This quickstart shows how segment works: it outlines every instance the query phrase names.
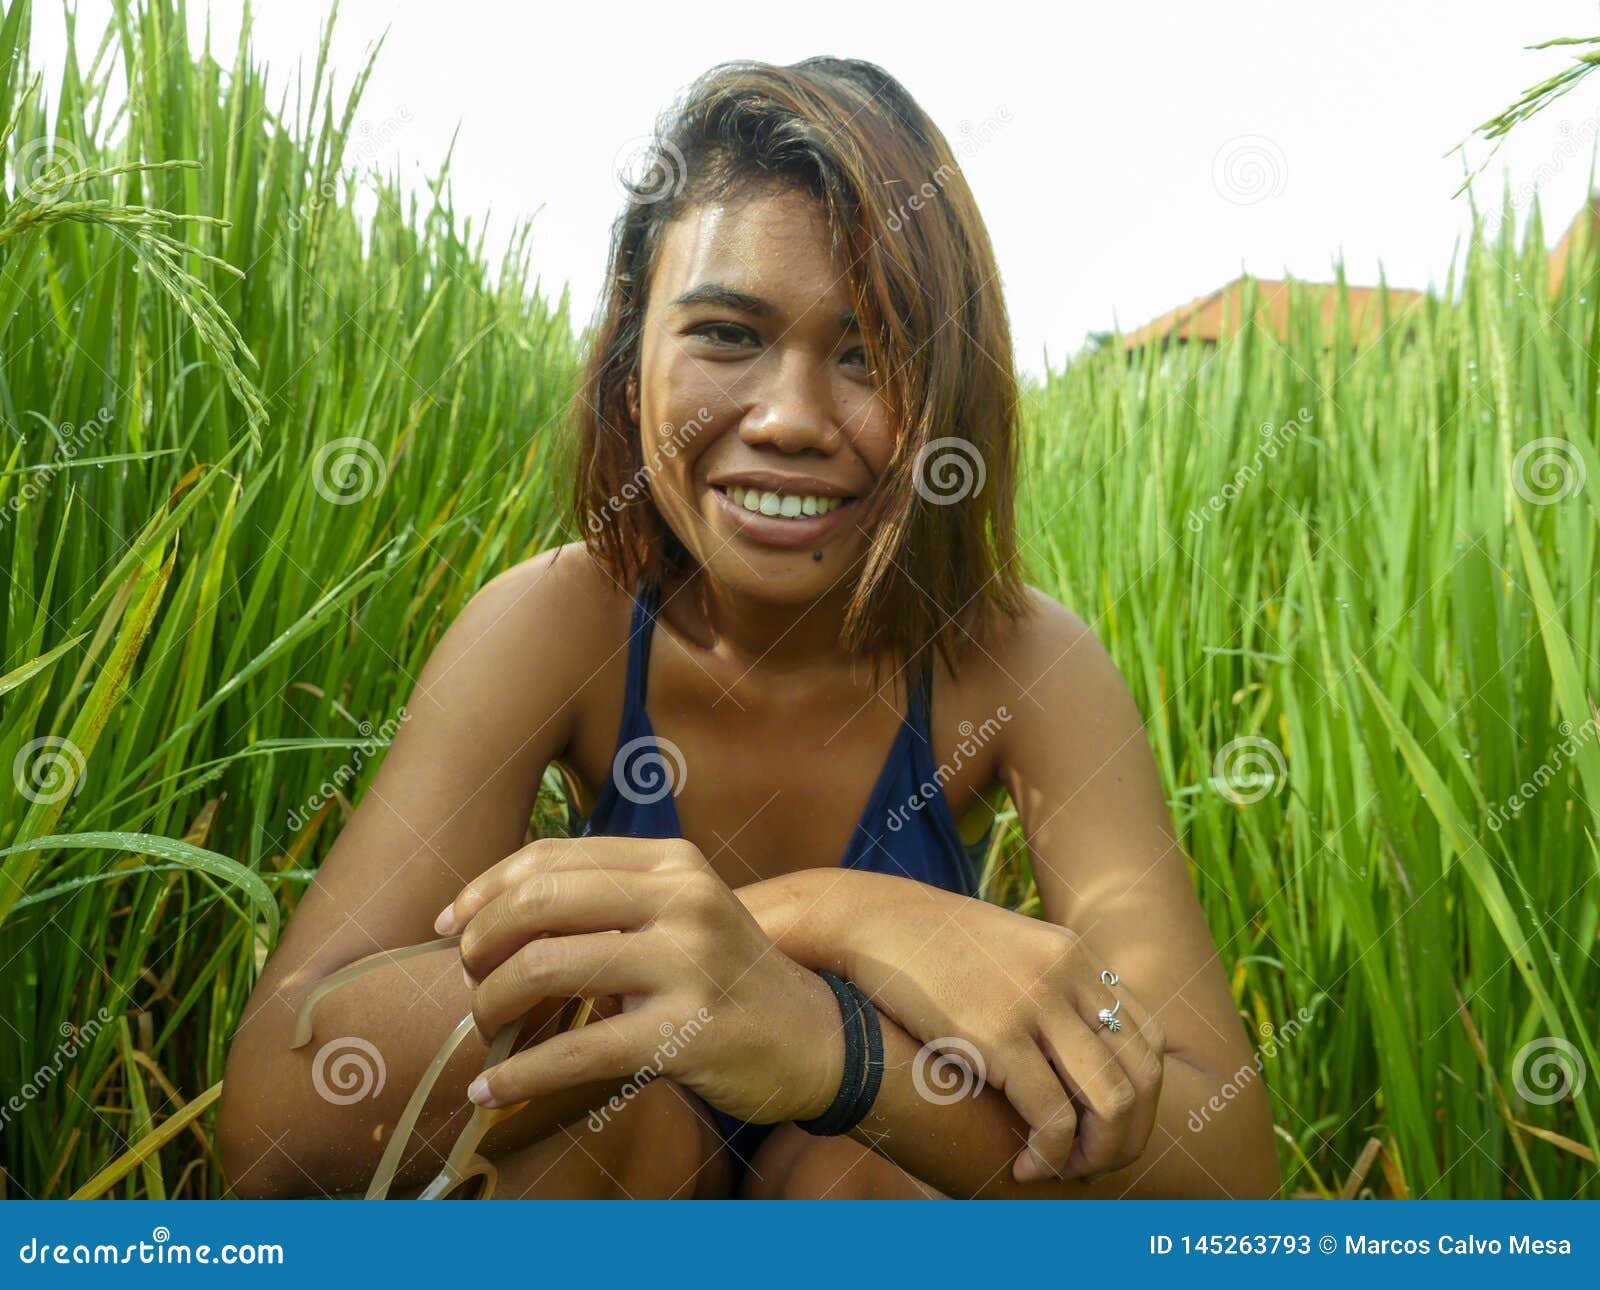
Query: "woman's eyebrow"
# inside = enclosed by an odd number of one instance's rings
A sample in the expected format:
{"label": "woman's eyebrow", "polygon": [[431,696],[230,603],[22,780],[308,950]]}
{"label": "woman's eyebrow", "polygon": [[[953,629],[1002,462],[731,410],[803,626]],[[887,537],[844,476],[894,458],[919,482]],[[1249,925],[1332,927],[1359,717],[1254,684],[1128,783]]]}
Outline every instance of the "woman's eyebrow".
{"label": "woman's eyebrow", "polygon": [[[671,302],[672,307],[718,306],[762,318],[773,318],[779,311],[771,302],[729,286],[717,283],[702,283],[679,296]],[[837,317],[838,324],[844,330],[858,326],[854,309],[846,309]]]}

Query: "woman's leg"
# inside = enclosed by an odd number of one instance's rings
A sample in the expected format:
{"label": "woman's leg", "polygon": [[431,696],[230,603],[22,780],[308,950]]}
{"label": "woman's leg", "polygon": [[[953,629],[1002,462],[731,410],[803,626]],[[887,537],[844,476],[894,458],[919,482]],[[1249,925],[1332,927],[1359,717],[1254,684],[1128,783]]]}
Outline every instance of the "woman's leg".
{"label": "woman's leg", "polygon": [[[730,1198],[733,1164],[701,1099],[665,1077],[647,1084],[596,1129],[588,1116],[543,1139],[505,1153],[492,1161],[498,1170],[494,1199],[651,1199]],[[460,1191],[465,1198],[481,1193],[481,1183],[470,1179]],[[395,1192],[399,1198],[415,1197],[421,1186]]]}
{"label": "woman's leg", "polygon": [[817,1137],[785,1122],[772,1132],[757,1151],[740,1191],[740,1199],[942,1199],[946,1197],[890,1161],[847,1137]]}

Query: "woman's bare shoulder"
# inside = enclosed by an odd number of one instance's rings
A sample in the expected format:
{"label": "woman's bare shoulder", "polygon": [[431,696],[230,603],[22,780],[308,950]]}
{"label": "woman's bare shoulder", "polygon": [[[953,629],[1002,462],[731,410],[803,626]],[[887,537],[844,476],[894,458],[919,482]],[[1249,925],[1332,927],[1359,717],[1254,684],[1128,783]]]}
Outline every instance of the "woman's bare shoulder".
{"label": "woman's bare shoulder", "polygon": [[472,596],[439,643],[423,675],[423,689],[441,705],[480,714],[483,719],[525,723],[531,716],[544,718],[558,706],[569,710],[626,638],[632,597],[615,583],[579,542],[537,554],[495,576]]}
{"label": "woman's bare shoulder", "polygon": [[1027,612],[993,627],[970,653],[966,682],[975,697],[992,707],[1007,703],[1012,714],[1036,713],[1046,722],[1059,721],[1063,705],[1070,705],[1074,728],[1084,729],[1098,723],[1083,721],[1085,717],[1125,722],[1130,715],[1129,690],[1113,659],[1095,631],[1080,616],[1043,591],[1027,587]]}
{"label": "woman's bare shoulder", "polygon": [[1043,591],[1031,586],[1025,587],[1026,611],[1015,619],[1002,619],[985,631],[970,652],[974,675],[988,678],[1000,672],[1015,674],[1018,667],[1035,674],[1042,668],[1050,668],[1059,662],[1084,663],[1106,651],[1091,627],[1077,614]]}
{"label": "woman's bare shoulder", "polygon": [[478,590],[461,616],[483,620],[484,626],[526,627],[530,618],[541,619],[554,612],[562,615],[561,625],[580,635],[589,630],[605,631],[620,613],[625,624],[633,600],[629,591],[615,582],[580,541],[546,550],[500,573]]}

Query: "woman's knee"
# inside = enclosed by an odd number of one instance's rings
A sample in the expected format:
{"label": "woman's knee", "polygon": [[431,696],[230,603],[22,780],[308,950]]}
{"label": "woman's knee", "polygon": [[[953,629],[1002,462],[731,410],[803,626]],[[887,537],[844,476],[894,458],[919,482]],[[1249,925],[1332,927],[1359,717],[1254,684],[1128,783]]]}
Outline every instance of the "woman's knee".
{"label": "woman's knee", "polygon": [[[539,1156],[511,1168],[508,1182],[538,1185],[558,1172],[566,1177],[561,1191],[596,1198],[660,1199],[728,1196],[731,1192],[731,1165],[708,1112],[698,1097],[669,1079],[652,1080],[629,1098],[607,1103],[539,1145]],[[500,1195],[515,1194],[502,1187]]]}
{"label": "woman's knee", "polygon": [[746,1199],[942,1199],[943,1195],[890,1161],[849,1138],[812,1136],[791,1124],[783,1124],[768,1137],[752,1159],[750,1172],[741,1186],[740,1197]]}

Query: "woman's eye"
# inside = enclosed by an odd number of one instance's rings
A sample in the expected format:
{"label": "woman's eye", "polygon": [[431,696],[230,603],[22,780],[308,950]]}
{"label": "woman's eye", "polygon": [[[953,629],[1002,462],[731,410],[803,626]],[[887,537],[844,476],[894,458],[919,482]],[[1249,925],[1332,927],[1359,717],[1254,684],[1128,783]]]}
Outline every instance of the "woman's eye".
{"label": "woman's eye", "polygon": [[858,346],[847,351],[840,360],[847,365],[858,366],[865,369],[867,365],[867,358],[864,347]]}
{"label": "woman's eye", "polygon": [[753,337],[748,328],[728,323],[709,323],[695,329],[692,334],[706,339],[719,346],[739,346],[751,341]]}

